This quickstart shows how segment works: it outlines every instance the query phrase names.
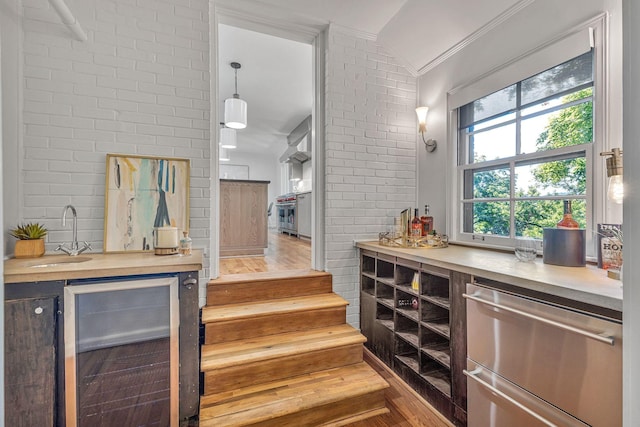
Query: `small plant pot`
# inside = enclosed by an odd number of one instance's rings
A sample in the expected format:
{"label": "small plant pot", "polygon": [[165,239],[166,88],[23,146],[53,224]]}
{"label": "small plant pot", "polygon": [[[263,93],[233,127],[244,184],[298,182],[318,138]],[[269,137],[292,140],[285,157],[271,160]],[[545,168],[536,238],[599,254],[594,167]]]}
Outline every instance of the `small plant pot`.
{"label": "small plant pot", "polygon": [[40,257],[44,255],[45,251],[44,239],[36,239],[32,240],[17,240],[16,243],[14,252],[15,258],[35,258]]}

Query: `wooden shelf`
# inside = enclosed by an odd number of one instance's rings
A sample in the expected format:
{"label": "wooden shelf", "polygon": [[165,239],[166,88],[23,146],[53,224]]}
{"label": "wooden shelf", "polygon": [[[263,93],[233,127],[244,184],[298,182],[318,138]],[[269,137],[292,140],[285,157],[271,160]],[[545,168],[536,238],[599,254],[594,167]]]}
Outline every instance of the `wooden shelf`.
{"label": "wooden shelf", "polygon": [[396,355],[395,358],[402,363],[417,373],[419,373],[420,369],[419,368],[419,362],[415,359],[413,357],[400,355]]}
{"label": "wooden shelf", "polygon": [[390,330],[393,331],[394,327],[394,323],[393,320],[380,319],[376,319],[377,323],[378,322]]}
{"label": "wooden shelf", "polygon": [[418,291],[412,288],[410,283],[407,284],[405,283],[401,284],[396,284],[396,288],[401,291],[416,297],[420,295],[419,294]]}
{"label": "wooden shelf", "polygon": [[448,397],[451,397],[451,388],[450,375],[448,370],[440,369],[442,370],[433,370],[425,373],[421,373],[421,376],[428,382]]}
{"label": "wooden shelf", "polygon": [[411,309],[397,308],[396,307],[396,312],[397,312],[415,321],[415,322],[419,322],[419,314],[418,310]]}
{"label": "wooden shelf", "polygon": [[422,295],[424,296],[421,296],[422,299],[440,307],[444,308],[448,310],[450,309],[450,302],[448,298],[442,297],[432,296],[428,296]]}
{"label": "wooden shelf", "polygon": [[406,341],[417,349],[419,346],[419,339],[418,335],[410,332],[402,332],[396,331],[396,335],[397,335]]}
{"label": "wooden shelf", "polygon": [[448,322],[448,318],[443,318],[441,319],[434,319],[427,322],[421,322],[425,327],[439,334],[448,339],[450,338],[450,326]]}
{"label": "wooden shelf", "polygon": [[377,277],[376,280],[387,285],[393,286],[395,285],[395,281],[393,277]]}
{"label": "wooden shelf", "polygon": [[424,346],[420,350],[428,355],[428,356],[442,365],[449,370],[451,365],[450,360],[451,359],[450,352],[450,348],[449,343],[444,343],[440,344]]}
{"label": "wooden shelf", "polygon": [[393,309],[395,304],[394,305],[394,300],[391,298],[382,298],[378,297],[377,300],[379,303],[391,309]]}

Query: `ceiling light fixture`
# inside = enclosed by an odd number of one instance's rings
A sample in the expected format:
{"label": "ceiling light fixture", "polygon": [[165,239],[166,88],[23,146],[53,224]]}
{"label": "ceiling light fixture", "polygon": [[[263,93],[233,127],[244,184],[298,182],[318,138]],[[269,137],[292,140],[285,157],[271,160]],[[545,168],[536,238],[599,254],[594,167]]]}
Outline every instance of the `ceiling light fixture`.
{"label": "ceiling light fixture", "polygon": [[606,164],[607,176],[609,179],[607,195],[608,199],[620,205],[623,201],[624,190],[623,187],[623,158],[622,160],[623,151],[618,148],[613,148],[612,151],[599,153],[602,156],[606,156]]}
{"label": "ceiling light fixture", "polygon": [[229,149],[223,148],[221,145],[219,148],[219,161],[224,162],[230,161],[230,158],[228,150]]}
{"label": "ceiling light fixture", "polygon": [[219,142],[221,147],[227,149],[233,149],[237,148],[237,134],[235,129],[227,128],[229,127],[224,126],[224,123],[221,123],[222,126],[220,130],[220,137]]}
{"label": "ceiling light fixture", "polygon": [[239,98],[237,87],[237,71],[241,68],[241,64],[233,61],[230,65],[235,71],[235,91],[232,98],[227,98],[225,101],[225,118],[224,122],[227,127],[234,129],[244,129],[247,125],[247,102]]}
{"label": "ceiling light fixture", "polygon": [[434,139],[430,139],[426,140],[425,139],[424,135],[426,131],[426,120],[429,109],[428,107],[419,107],[415,110],[418,118],[419,130],[426,148],[427,152],[433,152],[437,147],[437,143]]}

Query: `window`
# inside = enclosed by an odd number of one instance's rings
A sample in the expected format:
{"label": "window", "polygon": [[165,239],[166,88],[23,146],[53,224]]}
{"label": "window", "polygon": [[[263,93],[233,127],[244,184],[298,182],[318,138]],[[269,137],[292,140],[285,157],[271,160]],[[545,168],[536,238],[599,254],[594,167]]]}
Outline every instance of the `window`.
{"label": "window", "polygon": [[590,170],[594,123],[593,106],[594,102],[593,53],[589,52],[462,106],[458,108],[458,176],[461,181],[461,191],[459,199],[459,236],[461,240],[479,240],[508,247],[515,236],[528,236],[541,239],[544,227],[553,227],[563,214],[563,200],[572,200],[573,215],[582,228],[586,228],[591,203]]}

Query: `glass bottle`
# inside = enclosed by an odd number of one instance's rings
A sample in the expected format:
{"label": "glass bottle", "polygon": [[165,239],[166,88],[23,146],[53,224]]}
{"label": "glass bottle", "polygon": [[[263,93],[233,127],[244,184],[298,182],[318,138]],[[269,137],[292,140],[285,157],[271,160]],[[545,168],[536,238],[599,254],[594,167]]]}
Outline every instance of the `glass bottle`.
{"label": "glass bottle", "polygon": [[183,238],[180,240],[179,253],[182,256],[187,256],[192,254],[192,240],[188,235],[188,231],[183,231]]}
{"label": "glass bottle", "polygon": [[420,218],[422,225],[422,236],[426,236],[433,231],[433,217],[429,215],[429,205],[425,205],[425,214],[421,217]]}
{"label": "glass bottle", "polygon": [[422,236],[422,223],[419,217],[419,209],[415,207],[415,213],[413,218],[411,222],[410,236],[413,241],[414,239],[414,241],[418,239]]}
{"label": "glass bottle", "polygon": [[579,228],[579,224],[573,219],[572,214],[571,201],[565,199],[564,204],[564,212],[563,217],[557,224],[557,228],[563,228],[568,229]]}

